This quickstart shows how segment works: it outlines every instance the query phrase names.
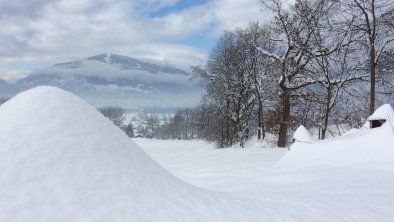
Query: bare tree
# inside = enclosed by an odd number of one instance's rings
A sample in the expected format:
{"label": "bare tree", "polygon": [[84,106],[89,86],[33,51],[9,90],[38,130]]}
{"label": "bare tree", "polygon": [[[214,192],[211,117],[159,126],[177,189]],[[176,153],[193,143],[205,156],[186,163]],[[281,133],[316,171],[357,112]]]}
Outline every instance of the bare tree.
{"label": "bare tree", "polygon": [[373,113],[375,109],[376,79],[377,79],[380,62],[382,55],[386,53],[389,49],[393,47],[394,37],[393,17],[394,11],[394,0],[347,0],[342,2],[346,9],[346,12],[354,17],[357,19],[352,19],[352,29],[359,34],[359,44],[364,47],[368,60],[368,69],[370,77],[370,97],[369,114]]}
{"label": "bare tree", "polygon": [[258,140],[263,140],[265,136],[264,117],[264,109],[268,106],[269,100],[277,90],[273,75],[276,67],[276,63],[272,61],[269,57],[261,53],[258,48],[262,48],[267,51],[271,51],[274,46],[271,42],[264,39],[264,33],[267,32],[267,28],[263,27],[256,22],[251,22],[247,28],[243,30],[237,30],[238,35],[239,35],[243,45],[245,55],[244,59],[247,69],[247,77],[251,80],[249,85],[256,99],[257,109],[256,120],[257,118],[257,134]]}
{"label": "bare tree", "polygon": [[319,27],[319,29],[314,32],[313,36],[315,47],[320,53],[320,55],[315,57],[309,67],[308,71],[312,72],[313,77],[320,86],[316,87],[311,94],[317,96],[315,100],[317,104],[322,104],[322,119],[320,139],[324,139],[326,135],[331,111],[340,97],[341,92],[345,87],[351,83],[362,80],[368,76],[357,73],[357,68],[360,64],[359,63],[357,54],[355,36],[357,34],[349,30],[352,23],[342,23],[343,18],[343,14],[340,9],[340,5],[338,4],[331,7],[331,11],[329,14],[332,21],[328,20],[323,22]]}
{"label": "bare tree", "polygon": [[249,55],[246,46],[245,39],[243,39],[243,30],[239,29],[235,31],[225,31],[215,47],[212,51],[206,68],[200,67],[194,67],[193,71],[201,76],[204,82],[206,88],[207,96],[212,104],[216,106],[216,110],[220,113],[223,126],[222,134],[223,138],[219,139],[221,147],[230,146],[239,141],[242,146],[249,136],[252,110],[255,104],[255,96],[253,91],[250,86],[252,85],[250,75],[250,65],[248,57]]}
{"label": "bare tree", "polygon": [[[275,42],[276,46],[275,50],[269,51],[259,48],[262,53],[276,61],[279,66],[278,76],[279,76],[280,99],[281,107],[281,116],[278,143],[278,147],[285,147],[287,142],[287,134],[290,118],[291,104],[290,100],[293,92],[309,85],[316,83],[315,79],[310,77],[307,71],[307,65],[316,57],[321,56],[321,52],[314,47],[314,35],[320,27],[322,21],[328,18],[328,12],[330,8],[334,3],[322,0],[317,1],[309,0],[297,0],[295,4],[290,10],[286,10],[281,0],[268,0],[262,2],[264,7],[268,10],[274,13],[274,20],[272,24],[272,31],[271,35],[266,36],[267,40]],[[325,53],[329,54],[335,49],[327,49]]]}

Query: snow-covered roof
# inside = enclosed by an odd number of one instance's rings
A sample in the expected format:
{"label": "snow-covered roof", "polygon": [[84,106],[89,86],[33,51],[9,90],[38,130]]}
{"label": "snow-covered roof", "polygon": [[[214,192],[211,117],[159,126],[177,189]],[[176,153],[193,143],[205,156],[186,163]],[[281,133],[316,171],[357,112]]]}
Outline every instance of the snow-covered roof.
{"label": "snow-covered roof", "polygon": [[313,141],[312,137],[309,131],[302,125],[300,125],[295,132],[293,136],[293,140],[294,139],[299,142],[303,142],[312,143]]}
{"label": "snow-covered roof", "polygon": [[385,104],[376,109],[376,110],[368,119],[369,121],[376,120],[385,120],[389,119],[392,121],[394,121],[394,111],[390,104]]}

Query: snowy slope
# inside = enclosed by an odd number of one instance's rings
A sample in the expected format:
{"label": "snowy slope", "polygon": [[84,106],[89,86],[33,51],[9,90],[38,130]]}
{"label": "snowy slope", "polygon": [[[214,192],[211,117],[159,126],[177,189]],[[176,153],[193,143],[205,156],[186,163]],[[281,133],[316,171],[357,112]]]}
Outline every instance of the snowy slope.
{"label": "snowy slope", "polygon": [[39,221],[64,222],[77,221],[235,221],[259,221],[250,213],[254,208],[241,210],[242,202],[220,194],[206,192],[185,183],[174,177],[153,161],[118,129],[91,106],[72,94],[53,87],[38,87],[22,93],[0,107],[0,221]]}

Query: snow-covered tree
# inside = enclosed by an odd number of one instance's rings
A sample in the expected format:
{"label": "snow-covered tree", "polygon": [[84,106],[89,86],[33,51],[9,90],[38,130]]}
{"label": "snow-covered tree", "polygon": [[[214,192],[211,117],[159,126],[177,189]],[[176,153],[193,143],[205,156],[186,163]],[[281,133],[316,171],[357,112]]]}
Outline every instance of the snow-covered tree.
{"label": "snow-covered tree", "polygon": [[[272,23],[272,30],[271,34],[266,36],[267,41],[275,42],[276,46],[272,51],[268,51],[262,48],[258,48],[260,52],[268,56],[278,64],[278,82],[280,90],[281,115],[278,144],[279,147],[285,147],[287,142],[287,133],[289,125],[291,108],[291,98],[293,93],[298,90],[309,85],[316,83],[316,79],[312,78],[311,73],[307,71],[307,66],[312,62],[314,58],[321,56],[322,52],[315,48],[315,42],[314,35],[317,35],[317,31],[321,28],[322,22],[328,20],[330,8],[335,4],[335,2],[320,0],[316,1],[312,0],[296,0],[295,5],[290,7],[285,6],[281,0],[267,0],[262,2],[265,8],[274,14],[274,19]],[[326,49],[325,52],[329,54],[333,49]]]}
{"label": "snow-covered tree", "polygon": [[200,74],[204,82],[209,102],[215,106],[221,117],[220,118],[223,122],[222,138],[219,139],[221,146],[230,146],[239,141],[242,146],[249,136],[252,117],[252,113],[256,100],[256,96],[253,90],[253,79],[250,75],[254,72],[257,72],[257,64],[253,65],[256,61],[252,57],[256,54],[251,54],[251,50],[255,50],[255,47],[248,47],[249,43],[249,39],[245,39],[246,31],[240,29],[233,31],[226,31],[224,33],[211,53],[206,67],[194,67],[194,72]]}

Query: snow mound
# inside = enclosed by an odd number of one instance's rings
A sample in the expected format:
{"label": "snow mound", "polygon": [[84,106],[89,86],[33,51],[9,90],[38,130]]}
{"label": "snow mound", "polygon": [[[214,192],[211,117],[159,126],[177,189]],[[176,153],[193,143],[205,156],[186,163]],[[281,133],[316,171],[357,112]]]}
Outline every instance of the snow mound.
{"label": "snow mound", "polygon": [[300,125],[295,132],[293,136],[293,139],[297,142],[312,143],[313,141],[312,137],[309,131],[302,125]]}
{"label": "snow mound", "polygon": [[[314,167],[320,166],[321,167],[333,167],[352,166],[356,165],[360,166],[377,164],[385,162],[394,162],[394,129],[392,124],[389,120],[380,127],[371,129],[365,127],[343,136],[328,140],[319,141],[312,144],[300,143],[296,143],[291,146],[291,151],[282,158],[278,164],[278,166],[283,166],[295,169],[295,168]],[[377,118],[386,117],[383,119],[387,119],[387,114],[391,117],[393,110],[390,105],[385,105],[377,109],[378,110],[370,117]]]}
{"label": "snow mound", "polygon": [[94,108],[72,94],[53,87],[38,87],[31,90],[21,93],[0,107],[0,221],[38,221],[42,222],[99,221],[254,221],[234,209],[240,209],[241,202],[196,188],[179,180],[160,167],[121,131],[105,118]]}

